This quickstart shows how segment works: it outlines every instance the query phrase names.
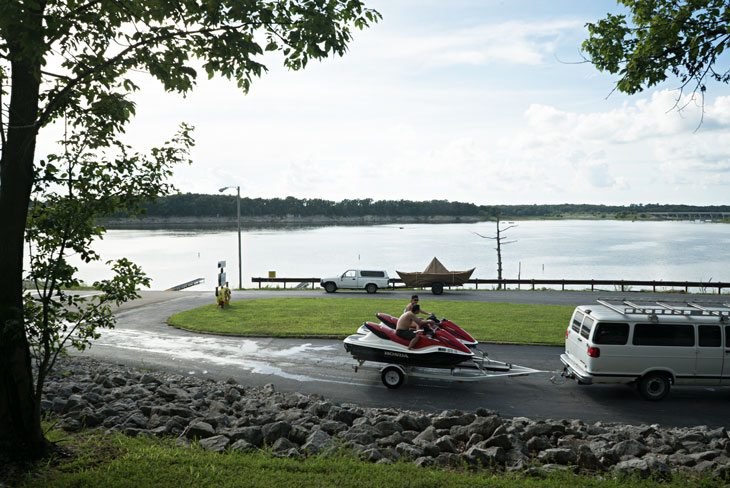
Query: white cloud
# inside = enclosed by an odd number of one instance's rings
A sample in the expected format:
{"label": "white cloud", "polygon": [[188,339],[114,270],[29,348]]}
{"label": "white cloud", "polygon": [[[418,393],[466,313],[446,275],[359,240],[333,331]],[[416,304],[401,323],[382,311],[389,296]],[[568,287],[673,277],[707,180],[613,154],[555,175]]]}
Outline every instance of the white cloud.
{"label": "white cloud", "polygon": [[387,48],[385,42],[375,43],[373,48],[379,50],[385,58],[408,64],[418,64],[433,68],[463,64],[478,65],[497,63],[532,65],[542,64],[555,51],[556,41],[567,31],[583,30],[583,22],[571,20],[553,20],[555,21],[528,22],[512,21],[439,32],[425,32],[396,36],[387,39]]}

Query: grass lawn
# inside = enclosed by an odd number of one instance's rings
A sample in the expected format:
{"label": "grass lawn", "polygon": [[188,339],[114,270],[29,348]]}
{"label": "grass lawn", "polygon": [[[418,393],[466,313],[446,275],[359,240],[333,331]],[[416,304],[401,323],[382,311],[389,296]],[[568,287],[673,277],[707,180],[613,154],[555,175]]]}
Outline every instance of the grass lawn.
{"label": "grass lawn", "polygon": [[66,448],[68,455],[54,457],[29,468],[14,469],[7,486],[30,487],[152,487],[156,488],[193,486],[197,488],[238,486],[276,488],[361,487],[502,488],[515,487],[560,488],[567,486],[606,488],[676,488],[690,486],[702,487],[723,486],[723,481],[705,477],[692,479],[680,476],[668,481],[640,480],[636,478],[614,479],[608,476],[597,477],[567,473],[558,473],[537,477],[481,469],[473,470],[464,469],[450,470],[420,468],[412,464],[378,465],[360,461],[344,449],[331,456],[302,459],[279,459],[264,451],[246,454],[235,451],[218,454],[194,446],[190,448],[176,447],[173,439],[129,438],[120,434],[108,435],[93,433],[70,434],[53,430],[47,436]]}
{"label": "grass lawn", "polygon": [[[401,299],[368,299],[362,298],[328,299],[314,298],[278,298],[247,300],[232,302],[228,308],[221,309],[213,304],[173,315],[168,322],[172,326],[195,331],[224,334],[256,336],[297,337],[332,337],[343,338],[353,333],[365,321],[377,321],[374,314],[378,311],[398,316],[406,303]],[[570,306],[450,301],[434,301],[425,306],[427,311],[435,313],[438,318],[446,317],[458,324],[480,341],[498,343],[522,343],[560,345],[564,344],[565,331],[574,307]]]}

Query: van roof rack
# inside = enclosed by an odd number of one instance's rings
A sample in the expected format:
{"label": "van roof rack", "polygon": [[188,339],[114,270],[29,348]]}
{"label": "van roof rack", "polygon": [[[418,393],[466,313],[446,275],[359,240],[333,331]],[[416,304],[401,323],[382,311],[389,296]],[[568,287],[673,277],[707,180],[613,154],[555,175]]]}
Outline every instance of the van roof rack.
{"label": "van roof rack", "polygon": [[708,302],[673,300],[667,300],[657,301],[645,299],[633,300],[610,298],[603,298],[595,300],[600,304],[614,311],[623,315],[639,314],[650,316],[652,320],[657,320],[659,315],[706,316],[718,316],[722,322],[726,322],[730,316],[730,304],[726,302]]}

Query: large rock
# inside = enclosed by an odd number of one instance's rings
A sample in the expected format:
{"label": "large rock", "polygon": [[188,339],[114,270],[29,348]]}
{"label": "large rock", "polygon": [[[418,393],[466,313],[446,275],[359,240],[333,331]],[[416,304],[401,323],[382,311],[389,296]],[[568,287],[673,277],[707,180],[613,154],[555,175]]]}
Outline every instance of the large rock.
{"label": "large rock", "polygon": [[417,446],[407,443],[403,442],[396,446],[396,451],[404,458],[410,460],[414,460],[424,455],[424,450]]}
{"label": "large rock", "polygon": [[323,450],[328,449],[332,444],[332,439],[330,435],[320,430],[316,430],[308,437],[306,442],[302,446],[302,451],[311,453],[312,454],[316,454]]}
{"label": "large rock", "polygon": [[396,432],[403,432],[403,427],[399,423],[392,421],[386,421],[377,422],[374,426],[380,437],[386,437],[391,435]]}
{"label": "large rock", "polygon": [[421,445],[425,443],[432,443],[437,439],[435,427],[429,426],[415,437],[412,442],[416,445]]}
{"label": "large rock", "polygon": [[636,440],[627,440],[617,443],[613,450],[620,457],[628,456],[638,458],[649,452],[649,450],[646,445]]}
{"label": "large rock", "polygon": [[214,436],[216,433],[214,428],[209,424],[205,422],[199,421],[195,421],[190,423],[187,430],[186,437],[190,439],[199,438],[206,438]]}
{"label": "large rock", "polygon": [[506,451],[512,449],[513,445],[509,435],[503,434],[499,435],[494,435],[488,439],[482,442],[480,447],[487,448],[497,446],[502,448]]}
{"label": "large rock", "polygon": [[435,441],[435,444],[438,448],[440,452],[451,453],[456,453],[458,452],[454,443],[452,439],[448,436],[443,436]]}
{"label": "large rock", "polygon": [[552,449],[547,449],[539,453],[538,459],[541,463],[545,464],[549,463],[553,464],[566,465],[576,464],[578,456],[575,452],[570,449],[560,448],[550,448]]}
{"label": "large rock", "polygon": [[506,462],[507,458],[505,451],[500,447],[492,447],[484,449],[474,446],[465,453],[466,458],[470,463],[480,465],[484,467],[492,467],[502,465]]}
{"label": "large rock", "polygon": [[395,446],[405,441],[403,434],[399,432],[395,432],[388,436],[377,439],[376,443],[378,447],[384,447]]}
{"label": "large rock", "polygon": [[217,452],[224,452],[231,442],[226,436],[222,435],[217,435],[202,439],[199,443],[202,448],[206,450]]}
{"label": "large rock", "polygon": [[292,425],[288,422],[283,421],[280,421],[269,424],[262,426],[262,430],[264,441],[267,445],[272,445],[277,439],[282,438],[288,438],[289,434],[292,429]]}
{"label": "large rock", "polygon": [[482,435],[484,439],[488,439],[502,423],[501,418],[495,415],[483,417],[478,417],[466,427],[468,436],[475,434]]}
{"label": "large rock", "polygon": [[539,452],[553,447],[547,437],[541,435],[539,436],[534,436],[529,438],[525,444],[528,450],[534,452]]}
{"label": "large rock", "polygon": [[243,440],[257,447],[261,447],[263,443],[264,438],[261,426],[248,426],[250,427],[237,428],[232,430],[229,435],[234,441]]}
{"label": "large rock", "polygon": [[432,421],[432,425],[437,429],[449,429],[456,425],[460,425],[464,426],[469,424],[473,422],[475,417],[473,414],[460,414],[462,415],[448,416],[443,416],[435,417]]}

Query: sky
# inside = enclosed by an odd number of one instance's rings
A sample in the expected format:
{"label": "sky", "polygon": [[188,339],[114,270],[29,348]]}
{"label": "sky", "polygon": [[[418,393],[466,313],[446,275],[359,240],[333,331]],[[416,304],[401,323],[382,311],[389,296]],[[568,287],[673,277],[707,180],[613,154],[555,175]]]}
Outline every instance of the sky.
{"label": "sky", "polygon": [[[482,205],[582,203],[616,205],[651,203],[707,205],[730,205],[730,86],[711,83],[704,101],[704,119],[700,125],[701,102],[691,100],[682,111],[675,109],[679,83],[675,78],[632,97],[612,90],[617,79],[582,61],[580,45],[587,36],[585,24],[622,10],[614,0],[370,0],[367,5],[379,11],[384,18],[371,28],[356,32],[346,56],[310,63],[304,71],[287,71],[276,54],[263,58],[270,71],[255,81],[248,95],[241,92],[234,82],[217,78],[209,80],[201,70],[196,89],[186,97],[166,93],[154,80],[141,80],[142,90],[134,96],[138,111],[123,140],[142,151],[168,140],[182,121],[195,126],[194,165],[177,168],[172,181],[182,193],[215,193],[222,186],[241,186],[241,197],[320,198],[337,201],[354,198],[463,201]],[[51,149],[47,138],[38,149]]]}

